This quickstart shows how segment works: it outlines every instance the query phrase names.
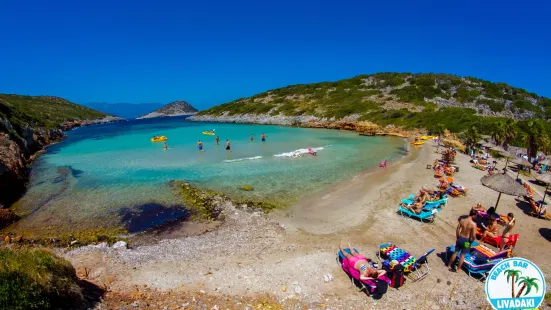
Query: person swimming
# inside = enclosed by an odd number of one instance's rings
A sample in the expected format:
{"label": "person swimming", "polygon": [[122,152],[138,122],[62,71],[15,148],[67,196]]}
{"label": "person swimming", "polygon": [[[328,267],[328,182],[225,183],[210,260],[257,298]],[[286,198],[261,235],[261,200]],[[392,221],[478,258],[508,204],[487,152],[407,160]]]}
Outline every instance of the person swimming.
{"label": "person swimming", "polygon": [[250,142],[254,142],[254,134],[251,134],[250,137]]}
{"label": "person swimming", "polygon": [[312,148],[308,148],[308,150],[309,154],[313,156],[317,156],[317,152],[313,151],[313,149]]}
{"label": "person swimming", "polygon": [[203,144],[200,139],[197,144],[197,147],[199,151],[203,151]]}

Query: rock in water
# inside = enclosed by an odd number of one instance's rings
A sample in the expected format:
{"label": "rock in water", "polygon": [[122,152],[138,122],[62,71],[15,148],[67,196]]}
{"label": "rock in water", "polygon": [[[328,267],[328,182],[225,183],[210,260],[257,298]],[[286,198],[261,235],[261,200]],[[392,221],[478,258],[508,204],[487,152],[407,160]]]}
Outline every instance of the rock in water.
{"label": "rock in water", "polygon": [[240,187],[241,190],[248,191],[252,191],[255,189],[252,186],[248,185],[244,185]]}

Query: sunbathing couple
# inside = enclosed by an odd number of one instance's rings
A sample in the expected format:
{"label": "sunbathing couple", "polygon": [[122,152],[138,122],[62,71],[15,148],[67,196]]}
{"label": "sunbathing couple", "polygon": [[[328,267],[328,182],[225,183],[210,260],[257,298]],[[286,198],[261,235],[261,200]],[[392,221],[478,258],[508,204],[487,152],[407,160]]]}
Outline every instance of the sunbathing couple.
{"label": "sunbathing couple", "polygon": [[420,190],[419,195],[414,197],[413,201],[414,202],[410,204],[400,203],[400,207],[401,206],[419,215],[423,210],[424,205],[428,201],[433,201],[438,200],[443,198],[443,194],[439,191],[427,190],[422,187]]}
{"label": "sunbathing couple", "polygon": [[351,254],[345,251],[342,247],[342,238],[339,244],[339,248],[341,252],[349,262],[350,265],[354,267],[360,274],[360,280],[374,280],[386,274],[386,270],[378,270],[371,267],[369,262],[367,258],[359,253],[349,245],[349,247]]}
{"label": "sunbathing couple", "polygon": [[[484,230],[483,234],[477,240],[484,240],[485,237],[496,238],[499,236],[499,226],[497,221],[501,217],[495,212],[495,208],[491,207],[487,210],[483,208],[481,204],[477,204],[477,206],[472,208],[471,212],[474,211],[478,213],[478,211],[485,212],[489,215],[489,220],[488,225],[481,224]],[[501,236],[501,241],[499,245],[500,251],[503,251],[505,247],[509,241],[510,236],[515,225],[515,219],[513,213],[508,213],[506,225]]]}

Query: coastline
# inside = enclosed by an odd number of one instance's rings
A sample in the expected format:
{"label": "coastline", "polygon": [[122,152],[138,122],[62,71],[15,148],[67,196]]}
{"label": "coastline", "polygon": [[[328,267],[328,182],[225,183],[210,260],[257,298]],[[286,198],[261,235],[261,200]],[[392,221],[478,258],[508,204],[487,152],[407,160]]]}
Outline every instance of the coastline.
{"label": "coastline", "polygon": [[[181,303],[190,302],[189,298],[206,303],[211,307],[222,298],[246,299],[265,295],[285,309],[300,309],[304,306],[314,309],[349,309],[362,305],[372,305],[373,309],[424,308],[470,309],[486,306],[483,284],[461,272],[451,274],[445,267],[445,257],[440,254],[453,242],[458,217],[468,211],[471,206],[479,202],[486,206],[494,205],[497,193],[481,185],[479,180],[485,173],[471,168],[468,156],[459,153],[457,162],[462,167],[455,177],[457,182],[470,188],[467,197],[450,198],[450,202],[438,215],[434,224],[425,224],[396,214],[396,206],[400,199],[426,185],[434,186],[437,182],[431,169],[425,167],[440,156],[434,152],[435,146],[428,143],[420,149],[412,149],[416,153],[398,160],[385,170],[365,171],[359,176],[326,191],[328,198],[318,195],[304,199],[307,203],[288,216],[283,213],[265,216],[262,212],[252,209],[238,209],[230,203],[224,205],[227,217],[218,229],[198,236],[160,241],[156,244],[126,249],[99,248],[90,246],[68,251],[58,250],[80,270],[88,268],[91,280],[101,283],[108,281],[114,297],[142,301],[146,300],[133,297],[136,291],[153,296],[166,293],[187,296],[176,300]],[[335,262],[336,247],[342,237],[369,257],[375,259],[373,254],[381,243],[392,242],[409,251],[417,257],[432,248],[436,249],[429,259],[433,271],[422,281],[408,284],[399,290],[390,289],[381,300],[375,301],[352,288],[348,279]],[[545,258],[551,253],[546,240],[533,234],[542,224],[541,220],[519,213],[513,197],[503,195],[500,206],[502,212],[514,212],[522,223],[516,231],[531,241],[518,243],[515,253],[536,263],[548,275],[551,265]],[[205,265],[203,253],[215,253],[216,258]],[[330,272],[335,280],[325,284],[322,276]]]}

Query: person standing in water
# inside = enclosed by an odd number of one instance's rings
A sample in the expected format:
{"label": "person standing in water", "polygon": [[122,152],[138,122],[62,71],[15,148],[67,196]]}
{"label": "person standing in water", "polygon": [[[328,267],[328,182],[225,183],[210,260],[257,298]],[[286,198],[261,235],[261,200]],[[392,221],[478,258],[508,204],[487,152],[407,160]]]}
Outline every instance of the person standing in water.
{"label": "person standing in water", "polygon": [[230,151],[230,142],[227,138],[226,143],[226,151]]}
{"label": "person standing in water", "polygon": [[252,133],[250,136],[250,142],[254,142],[254,136]]}
{"label": "person standing in water", "polygon": [[197,144],[198,149],[199,151],[203,151],[203,144],[200,139]]}
{"label": "person standing in water", "polygon": [[261,137],[261,141],[264,142],[266,142],[266,137],[265,133],[262,133]]}
{"label": "person standing in water", "polygon": [[216,144],[218,147],[219,143],[219,136],[216,136],[215,139]]}
{"label": "person standing in water", "polygon": [[164,143],[164,150],[167,150],[168,148],[166,141]]}

